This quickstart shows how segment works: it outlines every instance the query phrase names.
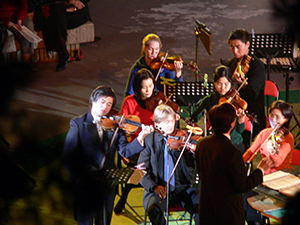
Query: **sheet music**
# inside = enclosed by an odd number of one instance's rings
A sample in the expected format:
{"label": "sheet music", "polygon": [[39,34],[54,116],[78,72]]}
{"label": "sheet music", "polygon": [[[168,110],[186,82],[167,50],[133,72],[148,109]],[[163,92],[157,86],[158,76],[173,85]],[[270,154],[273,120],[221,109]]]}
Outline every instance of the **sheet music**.
{"label": "sheet music", "polygon": [[[263,185],[275,190],[284,189],[300,184],[300,179],[296,176],[292,174],[289,173],[288,172],[286,176],[285,173],[286,172],[278,171],[268,175],[270,175],[271,176],[266,175],[266,179],[264,175],[264,180]],[[275,179],[270,179],[273,178]]]}
{"label": "sheet music", "polygon": [[291,197],[295,196],[299,191],[300,193],[300,184],[298,184],[296,185],[288,188],[282,189],[280,189],[279,192],[290,197]]}
{"label": "sheet music", "polygon": [[42,39],[26,27],[27,26],[22,25],[22,31],[21,31],[14,26],[15,29],[25,38],[30,42],[33,43],[37,43],[41,41],[42,41]]}
{"label": "sheet music", "polygon": [[280,171],[276,171],[276,172],[268,174],[263,176],[263,182],[266,182],[280,178],[282,178],[282,177],[290,175],[291,174],[286,172]]}
{"label": "sheet music", "polygon": [[133,184],[137,185],[145,175],[147,172],[144,170],[135,170],[129,179],[127,183]]}

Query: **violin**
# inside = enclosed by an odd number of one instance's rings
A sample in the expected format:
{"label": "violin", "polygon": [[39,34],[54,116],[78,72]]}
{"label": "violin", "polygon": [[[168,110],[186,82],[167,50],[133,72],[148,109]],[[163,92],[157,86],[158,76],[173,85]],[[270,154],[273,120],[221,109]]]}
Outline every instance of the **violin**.
{"label": "violin", "polygon": [[188,66],[188,69],[192,69],[193,72],[198,71],[199,71],[198,67],[197,67],[196,63],[191,62],[188,64],[184,62],[183,61],[180,56],[177,55],[168,57],[168,52],[166,53],[160,52],[162,53],[159,53],[158,57],[157,57],[150,62],[150,68],[154,70],[157,70],[163,67],[171,71],[174,71],[175,69],[174,61],[178,61],[183,63],[183,65]]}
{"label": "violin", "polygon": [[243,82],[242,85],[246,84],[247,86],[247,82],[245,77],[244,76],[248,71],[250,67],[251,56],[247,55],[244,55],[237,63],[237,67],[235,69],[233,75],[235,72],[239,72],[240,78],[241,78]]}
{"label": "violin", "polygon": [[272,132],[271,136],[269,138],[272,144],[272,148],[274,148],[269,150],[269,151],[271,155],[277,154],[279,149],[280,149],[282,141],[283,141],[285,135],[289,133],[288,129],[287,128],[282,126],[282,127],[279,128],[274,131],[276,132]]}
{"label": "violin", "polygon": [[231,89],[223,96],[219,99],[219,104],[225,103],[226,102],[232,104],[235,109],[236,110],[242,108],[240,109],[246,110],[248,106],[248,104],[245,100],[241,98],[239,94],[235,89]]}
{"label": "violin", "polygon": [[[146,108],[147,109],[151,111],[155,111],[154,110],[158,105],[162,103],[167,105],[171,107],[177,115],[179,115],[181,119],[183,119],[189,127],[195,129],[195,132],[197,129],[198,134],[201,135],[202,135],[203,131],[197,124],[190,121],[183,116],[179,113],[180,109],[179,105],[168,98],[166,100],[166,96],[161,91],[157,91],[149,98],[147,98],[145,102]],[[179,120],[179,118],[176,118],[176,120]]]}
{"label": "violin", "polygon": [[258,152],[261,148],[266,142],[271,141],[272,145],[272,149],[269,150],[270,154],[272,155],[277,154],[285,135],[289,133],[288,129],[282,126],[283,127],[278,127],[281,125],[277,124],[271,131],[269,135],[266,138],[253,153],[251,152],[244,158],[244,162],[249,163],[252,161],[257,154]]}
{"label": "violin", "polygon": [[145,102],[146,108],[147,109],[151,111],[155,111],[154,110],[159,104],[163,103],[171,107],[175,112],[179,112],[180,108],[177,103],[176,103],[172,101],[167,98],[166,97],[163,92],[159,91],[157,91],[153,93],[153,95],[149,98],[147,98]]}
{"label": "violin", "polygon": [[241,98],[239,94],[235,89],[231,89],[223,96],[219,99],[219,104],[226,103],[228,103],[232,105],[235,109],[235,110],[242,109],[250,120],[255,123],[258,123],[257,116],[252,113],[253,114],[248,113],[248,111],[246,110],[248,106],[248,104],[245,100]]}
{"label": "violin", "polygon": [[186,144],[186,148],[191,151],[194,152],[195,152],[198,141],[203,137],[199,135],[195,135],[191,136],[190,141],[189,139],[187,144],[187,137],[188,139],[187,133],[183,130],[179,129],[175,129],[173,133],[172,134],[168,136],[167,143],[170,149],[173,150],[180,151]]}
{"label": "violin", "polygon": [[116,115],[111,115],[108,117],[101,118],[101,125],[104,130],[112,130],[116,128],[117,127],[119,127],[124,130],[131,134],[136,132],[142,125],[141,121],[139,117],[135,115],[122,116]]}

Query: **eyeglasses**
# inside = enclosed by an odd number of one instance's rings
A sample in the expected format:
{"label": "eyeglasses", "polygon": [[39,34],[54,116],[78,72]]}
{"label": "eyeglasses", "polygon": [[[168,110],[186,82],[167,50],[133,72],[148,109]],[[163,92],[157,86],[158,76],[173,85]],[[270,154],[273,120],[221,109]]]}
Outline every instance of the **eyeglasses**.
{"label": "eyeglasses", "polygon": [[269,117],[273,119],[274,117],[276,120],[280,120],[284,118],[284,117],[280,115],[276,115],[271,113],[270,112]]}

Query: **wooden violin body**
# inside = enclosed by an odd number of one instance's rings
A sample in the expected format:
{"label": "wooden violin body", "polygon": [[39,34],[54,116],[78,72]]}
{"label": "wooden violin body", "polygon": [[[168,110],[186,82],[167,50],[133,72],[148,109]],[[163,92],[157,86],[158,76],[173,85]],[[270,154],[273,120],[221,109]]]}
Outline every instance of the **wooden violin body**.
{"label": "wooden violin body", "polygon": [[244,111],[247,116],[251,121],[251,122],[258,123],[257,116],[252,113],[251,115],[247,110],[248,104],[245,100],[241,98],[239,94],[235,89],[231,89],[223,96],[219,99],[219,104],[226,103],[228,103],[232,105],[235,109],[236,110],[240,109],[244,110]]}
{"label": "wooden violin body", "polygon": [[157,70],[161,68],[162,67],[174,72],[175,68],[174,62],[177,61],[181,62],[190,69],[194,72],[198,72],[199,70],[196,64],[192,62],[191,62],[188,64],[184,62],[183,61],[180,56],[177,55],[173,56],[168,56],[168,53],[162,53],[164,52],[159,53],[158,57],[152,60],[150,64],[150,68],[154,70]]}
{"label": "wooden violin body", "polygon": [[223,96],[219,99],[219,104],[226,103],[224,102],[229,103],[237,110],[237,109],[241,109],[246,110],[248,106],[248,104],[244,99],[240,98],[240,96],[238,92],[234,89],[231,89]]}
{"label": "wooden violin body", "polygon": [[243,77],[244,74],[245,76],[248,71],[250,67],[251,57],[252,56],[246,55],[244,55],[237,63],[237,65],[234,71],[234,73],[239,71],[240,77],[246,84],[246,80],[245,77]]}
{"label": "wooden violin body", "polygon": [[141,121],[139,117],[135,115],[130,115],[122,117],[123,116],[116,115],[112,115],[112,116],[104,118],[101,119],[101,126],[102,126],[104,130],[112,130],[116,128],[117,127],[119,127],[129,133],[134,133],[136,132],[138,128],[142,126]]}
{"label": "wooden violin body", "polygon": [[[190,140],[187,140],[188,136],[186,132],[183,130],[179,129],[175,129],[173,133],[170,135],[168,137],[167,143],[170,149],[173,150],[181,151],[184,146],[186,145],[186,148],[191,151],[194,152],[195,152],[198,141],[203,137],[199,135],[195,135],[191,136]],[[188,143],[185,142],[189,141],[188,142]]]}
{"label": "wooden violin body", "polygon": [[271,155],[277,154],[279,149],[280,149],[282,141],[283,141],[285,135],[289,132],[287,128],[283,127],[281,127],[277,129],[273,133],[269,138],[270,142],[271,141],[273,149],[269,151]]}
{"label": "wooden violin body", "polygon": [[159,91],[157,91],[153,93],[153,95],[149,98],[147,98],[145,104],[147,109],[151,111],[155,111],[153,110],[160,104],[165,104],[171,107],[175,112],[179,112],[180,108],[177,103],[170,101],[172,100],[167,99],[163,92]]}

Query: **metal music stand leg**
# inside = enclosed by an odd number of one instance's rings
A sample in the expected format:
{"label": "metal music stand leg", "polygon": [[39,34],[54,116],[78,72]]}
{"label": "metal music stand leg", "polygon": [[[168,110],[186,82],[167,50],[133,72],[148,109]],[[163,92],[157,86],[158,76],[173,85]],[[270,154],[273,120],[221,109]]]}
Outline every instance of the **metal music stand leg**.
{"label": "metal music stand leg", "polygon": [[[196,60],[195,60],[197,67],[198,65],[198,54],[199,42],[199,38],[197,34],[196,37],[196,58],[195,56]],[[195,75],[195,82],[199,82],[199,72],[196,72]]]}
{"label": "metal music stand leg", "polygon": [[106,208],[106,198],[105,197],[103,203],[103,207],[102,211],[103,209],[102,213],[103,215],[102,214],[103,218],[103,224],[106,225],[107,225],[107,221]]}
{"label": "metal music stand leg", "polygon": [[286,73],[282,75],[285,77],[286,94],[286,102],[289,102],[289,85],[291,84],[290,80],[289,73]]}
{"label": "metal music stand leg", "polygon": [[[106,178],[108,182],[111,183],[111,186],[118,185],[122,185],[127,183],[138,184],[145,174],[144,172],[139,170],[137,171],[136,172],[133,168],[127,167],[125,168],[119,168],[107,169],[105,175],[105,180]],[[104,201],[103,206],[103,221],[105,221],[107,220],[106,216],[106,201]],[[135,214],[138,215],[134,209],[130,206],[130,207]],[[140,220],[143,221],[143,220],[139,215]]]}

